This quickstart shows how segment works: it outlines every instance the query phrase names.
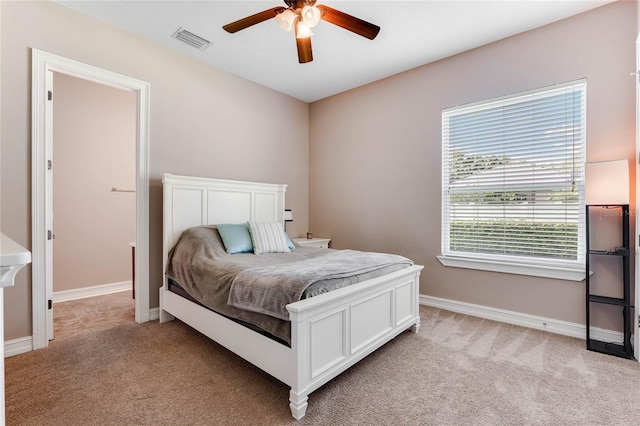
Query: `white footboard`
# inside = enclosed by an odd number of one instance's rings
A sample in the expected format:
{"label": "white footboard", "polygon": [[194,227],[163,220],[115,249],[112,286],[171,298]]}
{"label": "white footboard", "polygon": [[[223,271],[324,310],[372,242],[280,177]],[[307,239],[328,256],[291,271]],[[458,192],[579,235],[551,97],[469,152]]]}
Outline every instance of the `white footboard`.
{"label": "white footboard", "polygon": [[297,370],[291,386],[290,403],[292,414],[297,420],[305,415],[309,393],[321,386],[405,330],[411,327],[416,333],[420,323],[418,303],[419,285],[419,276],[422,266],[415,266],[358,284],[288,305],[292,326],[292,350],[296,358]]}

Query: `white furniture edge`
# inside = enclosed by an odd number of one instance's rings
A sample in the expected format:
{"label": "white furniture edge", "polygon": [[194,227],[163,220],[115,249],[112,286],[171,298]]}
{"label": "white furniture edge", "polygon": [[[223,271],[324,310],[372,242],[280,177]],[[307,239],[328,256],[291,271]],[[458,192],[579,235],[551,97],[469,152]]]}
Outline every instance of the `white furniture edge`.
{"label": "white furniture edge", "polygon": [[[453,300],[424,295],[420,295],[420,304],[422,305],[441,309],[462,314],[525,327],[586,340],[586,325],[575,323],[496,308]],[[607,342],[622,342],[623,336],[621,332],[594,327],[591,327],[591,335],[599,340]]]}
{"label": "white furniture edge", "polygon": [[0,233],[0,289],[14,285],[14,280],[17,272],[27,264],[31,263],[31,253],[12,239],[3,233]]}
{"label": "white furniture edge", "polygon": [[[416,333],[419,328],[419,276],[423,267],[417,265],[390,274],[287,305],[291,320],[291,347],[286,346],[168,291],[166,276],[160,292],[160,321],[164,322],[176,317],[187,324],[291,387],[289,398],[293,418],[300,419],[305,415],[309,394],[402,332],[410,328]],[[283,223],[285,185],[262,184],[187,177],[163,174],[163,212],[163,275],[166,268],[167,254],[183,230],[192,226],[231,222],[240,223],[250,217],[264,217],[272,214],[275,221]],[[252,200],[261,195],[274,200],[273,206],[264,203],[243,203],[248,210],[230,201],[237,200]],[[227,207],[225,212],[212,212],[211,196]]]}

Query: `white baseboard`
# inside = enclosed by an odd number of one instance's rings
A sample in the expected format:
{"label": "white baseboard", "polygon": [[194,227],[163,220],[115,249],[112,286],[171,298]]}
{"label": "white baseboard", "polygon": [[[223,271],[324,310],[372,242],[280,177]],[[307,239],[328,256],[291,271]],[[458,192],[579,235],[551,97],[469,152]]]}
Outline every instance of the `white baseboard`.
{"label": "white baseboard", "polygon": [[77,289],[58,291],[53,293],[53,303],[63,302],[73,300],[97,296],[105,295],[113,293],[132,290],[132,281],[123,281],[125,282],[120,282],[94,286]]}
{"label": "white baseboard", "polygon": [[4,347],[4,354],[5,358],[24,353],[29,352],[33,350],[33,341],[32,336],[28,336],[6,341],[5,340]]}
{"label": "white baseboard", "polygon": [[159,316],[160,308],[153,308],[149,310],[149,321],[159,320]]}
{"label": "white baseboard", "polygon": [[[574,323],[548,318],[490,307],[447,299],[424,295],[419,295],[420,304],[441,309],[482,318],[545,331],[582,339],[586,339],[586,326],[582,324]],[[591,329],[591,338],[606,342],[623,342],[623,333],[614,331],[593,327]]]}

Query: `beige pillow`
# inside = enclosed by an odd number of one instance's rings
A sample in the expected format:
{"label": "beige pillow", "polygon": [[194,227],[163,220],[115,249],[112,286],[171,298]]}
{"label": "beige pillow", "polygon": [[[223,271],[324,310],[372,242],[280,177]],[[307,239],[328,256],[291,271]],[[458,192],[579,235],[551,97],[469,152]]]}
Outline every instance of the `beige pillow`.
{"label": "beige pillow", "polygon": [[254,253],[258,255],[268,253],[289,253],[290,251],[284,233],[283,229],[279,223],[259,222],[249,221],[248,223],[253,245]]}

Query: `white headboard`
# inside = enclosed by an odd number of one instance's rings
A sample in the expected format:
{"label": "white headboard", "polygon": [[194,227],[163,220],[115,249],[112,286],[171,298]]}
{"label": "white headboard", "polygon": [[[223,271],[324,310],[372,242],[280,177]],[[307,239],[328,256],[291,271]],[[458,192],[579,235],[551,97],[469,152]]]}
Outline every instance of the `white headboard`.
{"label": "white headboard", "polygon": [[163,187],[163,267],[165,271],[168,252],[178,240],[183,231],[193,226],[210,225],[225,223],[242,223],[249,220],[265,222],[276,222],[284,224],[284,217],[286,184],[271,184],[226,180],[172,175],[164,173],[162,177]]}

